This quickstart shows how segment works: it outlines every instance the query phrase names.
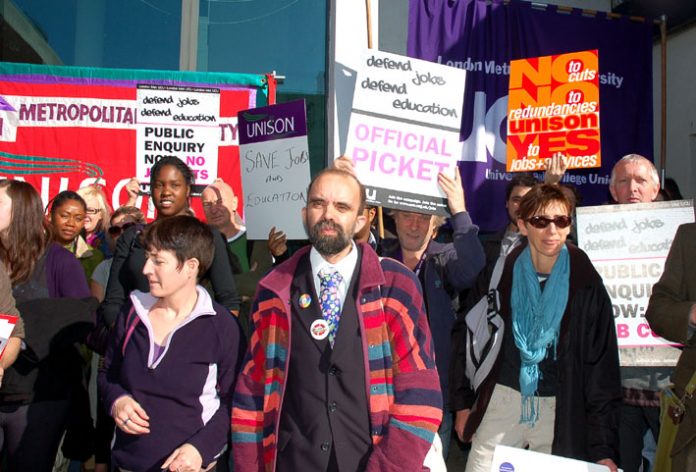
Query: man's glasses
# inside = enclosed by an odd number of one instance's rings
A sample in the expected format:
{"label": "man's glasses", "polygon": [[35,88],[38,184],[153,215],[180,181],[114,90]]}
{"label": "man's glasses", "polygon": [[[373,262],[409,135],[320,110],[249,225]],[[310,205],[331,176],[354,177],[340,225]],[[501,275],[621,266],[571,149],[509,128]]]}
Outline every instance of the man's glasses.
{"label": "man's glasses", "polygon": [[566,228],[571,225],[573,219],[569,216],[557,216],[553,218],[542,216],[535,216],[525,220],[534,227],[539,229],[543,229],[549,226],[549,224],[554,223],[556,227],[562,229]]}
{"label": "man's glasses", "polygon": [[137,223],[131,222],[130,222],[120,226],[117,225],[109,227],[108,232],[112,237],[116,237],[129,228],[135,225]]}
{"label": "man's glasses", "polygon": [[210,209],[213,207],[217,207],[222,206],[223,202],[223,199],[219,199],[215,201],[206,201],[202,202],[202,205],[204,209]]}

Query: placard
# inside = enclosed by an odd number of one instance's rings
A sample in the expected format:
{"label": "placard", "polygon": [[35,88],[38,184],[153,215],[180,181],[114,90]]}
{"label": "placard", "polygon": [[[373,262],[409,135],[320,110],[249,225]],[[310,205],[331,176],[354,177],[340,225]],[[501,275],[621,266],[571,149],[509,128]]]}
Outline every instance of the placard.
{"label": "placard", "polygon": [[506,446],[499,445],[495,449],[490,472],[528,472],[551,471],[576,472],[609,472],[608,467],[601,465],[553,455]]}
{"label": "placard", "polygon": [[694,221],[693,199],[676,201],[585,207],[577,208],[577,224],[578,244],[587,254],[603,279],[611,300],[615,319],[621,366],[675,366],[680,353],[675,344],[655,335],[644,318],[653,286],[662,275],[664,264],[678,226]]}
{"label": "placard", "polygon": [[267,239],[271,227],[283,231],[289,239],[307,239],[301,217],[301,210],[306,204],[306,190],[310,181],[310,165],[308,147],[305,103],[303,99],[296,101],[239,112],[239,129],[241,172],[248,239]]}
{"label": "placard", "polygon": [[438,172],[442,172],[452,176],[461,155],[462,146],[459,136],[466,73],[461,70],[407,57],[368,49],[363,55],[357,77],[346,149],[346,154],[353,159],[357,176],[366,187],[368,203],[373,205],[443,215],[449,214],[446,198],[437,183]]}
{"label": "placard", "polygon": [[216,176],[218,164],[218,144],[220,140],[220,90],[215,88],[206,88],[139,84],[137,88],[137,115],[136,138],[137,142],[136,163],[137,178],[145,189],[149,186],[151,167],[160,159],[167,156],[177,157],[188,165],[194,173],[196,185],[206,185],[212,183]]}
{"label": "placard", "polygon": [[545,169],[549,160],[555,156],[562,156],[569,169],[580,169],[601,167],[601,157],[599,119],[599,63],[597,50],[556,55],[510,61],[510,73],[507,120],[507,171],[518,172],[540,171]]}
{"label": "placard", "polygon": [[2,355],[16,324],[18,320],[18,316],[4,314],[0,314],[0,359]]}

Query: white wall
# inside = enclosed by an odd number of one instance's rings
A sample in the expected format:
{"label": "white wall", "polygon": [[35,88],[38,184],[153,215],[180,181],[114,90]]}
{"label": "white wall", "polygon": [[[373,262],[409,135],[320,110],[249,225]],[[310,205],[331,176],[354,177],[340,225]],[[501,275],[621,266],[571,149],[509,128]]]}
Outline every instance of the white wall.
{"label": "white wall", "polygon": [[[667,138],[666,150],[667,162],[665,176],[675,178],[684,198],[694,198],[696,194],[696,49],[696,23],[690,27],[668,36],[667,43]],[[659,156],[660,144],[660,64],[661,58],[659,42],[653,49],[653,87],[655,152],[656,160]]]}

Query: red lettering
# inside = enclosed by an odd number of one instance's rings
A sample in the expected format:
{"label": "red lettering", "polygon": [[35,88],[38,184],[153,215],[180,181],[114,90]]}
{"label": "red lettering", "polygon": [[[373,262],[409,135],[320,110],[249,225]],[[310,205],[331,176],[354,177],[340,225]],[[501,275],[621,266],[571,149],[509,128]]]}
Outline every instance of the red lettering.
{"label": "red lettering", "polygon": [[527,151],[530,145],[534,143],[536,138],[536,134],[528,134],[523,137],[519,135],[508,135],[508,141],[514,148],[518,157],[527,156]]}
{"label": "red lettering", "polygon": [[618,324],[616,325],[617,337],[621,339],[621,338],[625,338],[629,337],[629,333],[628,326],[629,325],[621,323],[623,324]]}
{"label": "red lettering", "polygon": [[589,155],[598,154],[600,150],[599,141],[599,130],[589,130],[578,130],[569,132],[567,138],[568,146],[567,153],[570,155]]}

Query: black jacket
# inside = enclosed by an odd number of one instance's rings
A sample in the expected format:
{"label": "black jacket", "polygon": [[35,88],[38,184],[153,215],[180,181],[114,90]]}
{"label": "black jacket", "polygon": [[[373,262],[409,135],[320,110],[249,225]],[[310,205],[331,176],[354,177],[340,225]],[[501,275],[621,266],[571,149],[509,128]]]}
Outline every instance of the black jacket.
{"label": "black jacket", "polygon": [[[572,244],[567,244],[570,258],[570,280],[568,301],[561,324],[558,351],[558,383],[556,387],[556,408],[552,454],[592,462],[608,458],[618,462],[618,427],[622,393],[621,388],[617,344],[611,303],[602,280],[585,253]],[[464,431],[467,437],[476,431],[488,406],[500,369],[502,350],[493,369],[476,394],[472,391],[465,375],[465,360],[464,335],[466,328],[463,315],[457,322],[453,331],[453,357],[450,372],[450,403],[453,410],[472,409]],[[526,245],[526,241],[508,256],[499,286],[502,316],[505,322],[504,336],[512,336],[510,303],[514,262]],[[467,301],[467,306],[473,306],[487,291],[493,267],[489,266],[480,276]]]}

